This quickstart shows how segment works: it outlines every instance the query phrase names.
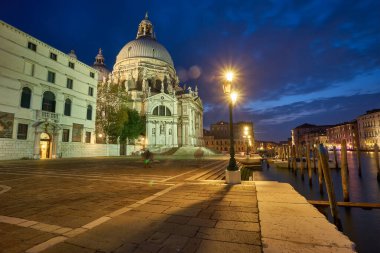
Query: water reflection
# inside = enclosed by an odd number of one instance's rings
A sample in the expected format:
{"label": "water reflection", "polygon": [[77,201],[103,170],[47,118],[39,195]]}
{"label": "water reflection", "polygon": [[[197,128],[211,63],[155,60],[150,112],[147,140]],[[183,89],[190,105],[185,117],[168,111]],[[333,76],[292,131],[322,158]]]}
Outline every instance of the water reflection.
{"label": "water reflection", "polygon": [[[339,212],[343,227],[343,232],[352,240],[356,243],[358,252],[379,252],[380,246],[380,242],[379,238],[380,232],[380,209],[365,210],[360,208],[349,208],[339,207]],[[348,152],[347,156],[349,171],[349,190],[351,202],[363,202],[380,203],[380,185],[377,181],[377,170],[375,164],[374,156],[372,152],[362,153],[362,175],[359,177],[356,152]],[[285,169],[278,169],[273,167],[268,169],[264,168],[262,172],[254,172],[254,180],[271,180],[290,183],[296,190],[310,200],[327,200],[327,194],[324,186],[324,194],[320,195],[319,190],[317,173],[313,169],[312,187],[309,187],[307,169],[304,170],[304,174],[305,180],[302,180],[300,171],[295,175],[291,170]],[[340,170],[332,169],[331,172],[337,201],[343,201],[342,185],[341,183]],[[327,215],[332,222],[329,208],[323,208],[321,211]],[[333,158],[333,154],[329,153],[331,161]],[[338,153],[339,165],[340,163],[340,154]]]}

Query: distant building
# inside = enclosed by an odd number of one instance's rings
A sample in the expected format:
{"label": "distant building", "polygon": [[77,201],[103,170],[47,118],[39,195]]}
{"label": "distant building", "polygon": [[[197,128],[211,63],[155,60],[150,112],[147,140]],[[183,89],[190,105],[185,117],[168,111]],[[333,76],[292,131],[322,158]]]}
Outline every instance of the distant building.
{"label": "distant building", "polygon": [[280,146],[278,143],[270,141],[264,141],[256,140],[255,143],[256,151],[258,152],[263,151],[270,152],[274,152],[276,148]]}
{"label": "distant building", "polygon": [[327,143],[327,141],[326,130],[331,127],[333,126],[331,125],[321,125],[321,126],[309,124],[305,123],[291,130],[292,138],[292,144],[295,145],[304,145],[308,143],[311,145],[324,143],[323,144]]}
{"label": "distant building", "polygon": [[356,120],[349,122],[345,122],[329,128],[327,130],[327,141],[329,149],[332,149],[333,147],[334,146],[340,149],[342,140],[346,140],[347,145],[347,149],[350,150],[356,149],[357,145],[356,145],[357,125],[357,124]]}
{"label": "distant building", "polygon": [[[204,139],[205,147],[221,152],[230,152],[230,137],[229,123],[224,121],[220,121],[212,125],[211,123],[210,130],[204,130]],[[235,152],[246,152],[248,146],[249,150],[254,150],[254,130],[252,122],[238,122],[233,124],[234,140],[234,144]]]}
{"label": "distant building", "polygon": [[97,84],[97,71],[91,67],[77,60],[74,52],[66,54],[0,20],[0,159],[38,158],[55,158],[59,156],[87,156],[92,154],[89,144],[94,143]]}
{"label": "distant building", "polygon": [[357,122],[359,134],[359,140],[361,149],[366,150],[373,150],[375,144],[376,142],[379,146],[380,144],[380,109],[376,109],[368,111],[363,115],[362,115],[357,118]]}

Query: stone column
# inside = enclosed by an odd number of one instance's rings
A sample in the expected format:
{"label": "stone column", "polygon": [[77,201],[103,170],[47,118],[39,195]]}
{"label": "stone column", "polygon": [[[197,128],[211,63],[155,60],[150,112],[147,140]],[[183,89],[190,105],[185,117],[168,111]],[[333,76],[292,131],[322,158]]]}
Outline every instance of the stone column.
{"label": "stone column", "polygon": [[40,159],[40,136],[41,132],[37,130],[38,127],[36,127],[35,133],[34,144],[34,149],[33,158],[36,159]]}

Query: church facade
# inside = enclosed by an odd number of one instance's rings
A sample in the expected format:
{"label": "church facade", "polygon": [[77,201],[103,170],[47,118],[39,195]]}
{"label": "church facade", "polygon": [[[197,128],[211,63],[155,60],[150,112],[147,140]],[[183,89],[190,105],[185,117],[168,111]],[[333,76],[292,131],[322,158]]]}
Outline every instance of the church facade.
{"label": "church facade", "polygon": [[[126,93],[128,98],[126,104],[128,107],[136,110],[146,118],[146,130],[142,145],[151,149],[158,149],[185,146],[201,146],[203,142],[203,107],[202,102],[198,94],[198,87],[185,89],[179,86],[179,79],[176,72],[172,58],[166,48],[157,41],[155,34],[153,25],[147,14],[138,27],[136,39],[129,42],[122,48],[117,56],[112,71],[108,71],[104,63],[104,58],[100,49],[93,67],[99,71],[99,86],[103,87],[108,85],[115,84],[120,85]],[[98,135],[104,135],[98,127]],[[100,105],[98,110],[102,110]]]}

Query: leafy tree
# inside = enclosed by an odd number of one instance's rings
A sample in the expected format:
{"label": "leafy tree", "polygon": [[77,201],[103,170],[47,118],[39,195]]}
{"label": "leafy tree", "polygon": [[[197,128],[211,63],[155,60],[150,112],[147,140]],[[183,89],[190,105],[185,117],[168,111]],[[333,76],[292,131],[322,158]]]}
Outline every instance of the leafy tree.
{"label": "leafy tree", "polygon": [[145,117],[140,116],[138,112],[135,110],[127,108],[127,114],[128,120],[124,121],[123,129],[122,129],[120,137],[120,142],[124,142],[128,139],[135,139],[139,137],[139,135],[144,134],[145,130]]}

